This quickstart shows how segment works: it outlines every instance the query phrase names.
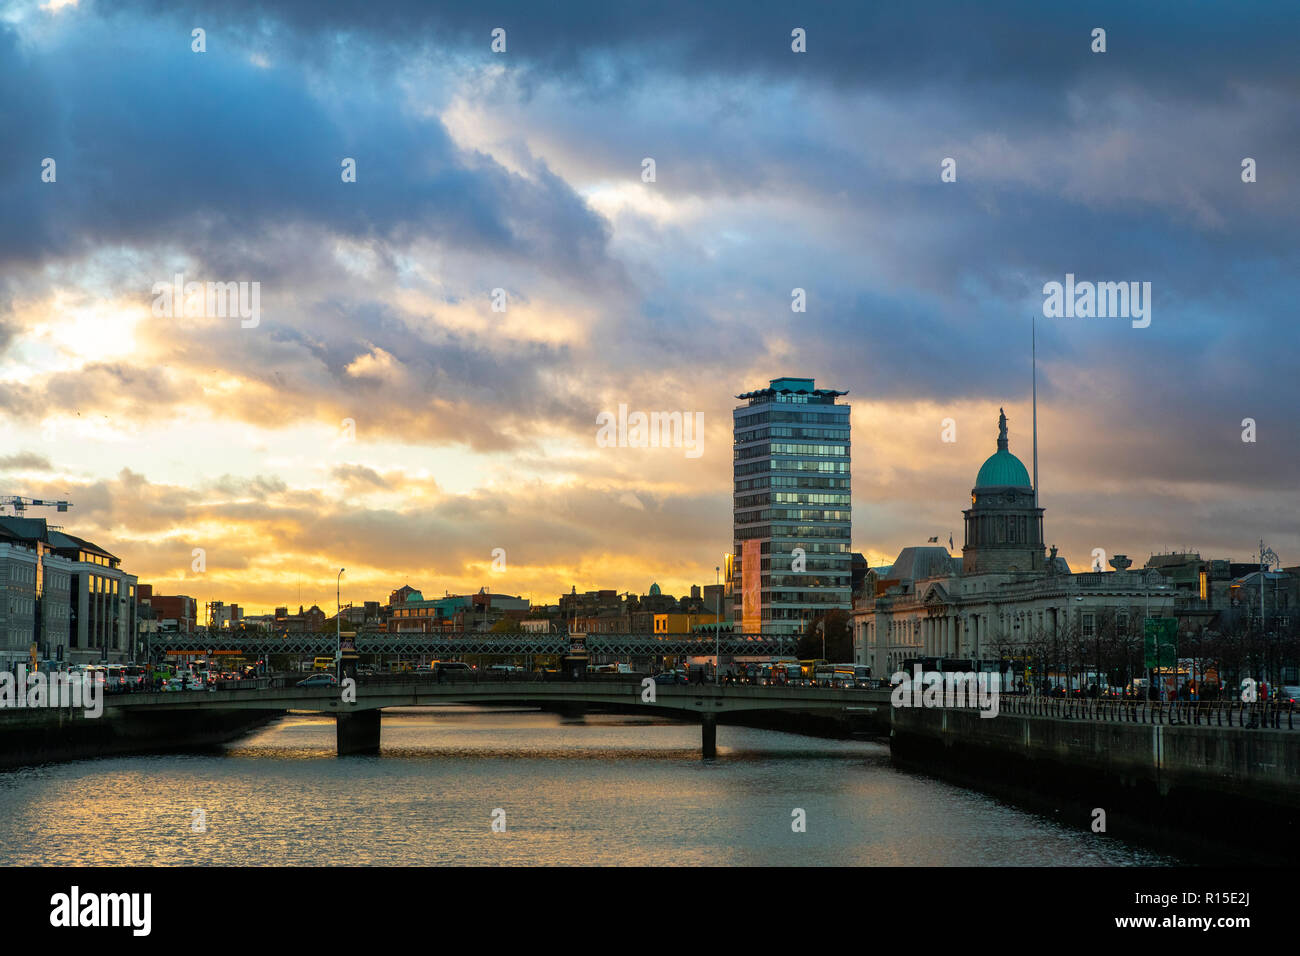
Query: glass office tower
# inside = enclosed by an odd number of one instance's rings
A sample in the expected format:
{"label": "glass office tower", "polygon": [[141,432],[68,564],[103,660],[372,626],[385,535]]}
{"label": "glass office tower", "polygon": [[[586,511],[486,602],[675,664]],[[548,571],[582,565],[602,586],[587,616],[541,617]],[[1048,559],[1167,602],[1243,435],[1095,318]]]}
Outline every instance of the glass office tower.
{"label": "glass office tower", "polygon": [[748,403],[734,409],[734,489],[733,520],[735,557],[734,592],[740,596],[736,618],[737,629],[747,633],[793,634],[802,632],[806,620],[830,609],[851,609],[850,405],[835,402],[848,392],[815,388],[813,379],[777,378],[768,387],[736,396]]}

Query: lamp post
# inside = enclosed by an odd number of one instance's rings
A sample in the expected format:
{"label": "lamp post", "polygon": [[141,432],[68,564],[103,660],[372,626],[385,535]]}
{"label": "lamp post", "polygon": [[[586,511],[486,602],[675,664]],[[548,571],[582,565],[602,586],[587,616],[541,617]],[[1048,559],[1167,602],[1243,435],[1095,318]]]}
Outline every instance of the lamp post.
{"label": "lamp post", "polygon": [[720,581],[720,566],[715,566],[715,683],[715,687],[719,682],[720,660],[720,598],[721,594]]}
{"label": "lamp post", "polygon": [[1261,538],[1260,546],[1260,640],[1265,649],[1266,660],[1271,663],[1272,655],[1266,639],[1265,624],[1264,586],[1268,567],[1272,564],[1280,565],[1280,560],[1276,554],[1271,548],[1267,548]]}
{"label": "lamp post", "polygon": [[336,580],[336,677],[342,680],[341,673],[341,576],[345,569],[340,567]]}

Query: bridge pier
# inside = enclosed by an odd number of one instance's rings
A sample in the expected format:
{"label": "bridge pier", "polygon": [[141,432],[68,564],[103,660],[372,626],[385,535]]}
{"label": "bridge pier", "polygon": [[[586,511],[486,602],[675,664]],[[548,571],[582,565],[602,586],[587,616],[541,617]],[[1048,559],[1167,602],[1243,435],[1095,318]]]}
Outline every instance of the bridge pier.
{"label": "bridge pier", "polygon": [[706,713],[702,715],[702,756],[706,759],[712,759],[717,757],[716,744],[716,737],[717,719],[715,714]]}
{"label": "bridge pier", "polygon": [[380,742],[381,711],[376,708],[372,709],[336,714],[336,743],[338,756],[379,754]]}

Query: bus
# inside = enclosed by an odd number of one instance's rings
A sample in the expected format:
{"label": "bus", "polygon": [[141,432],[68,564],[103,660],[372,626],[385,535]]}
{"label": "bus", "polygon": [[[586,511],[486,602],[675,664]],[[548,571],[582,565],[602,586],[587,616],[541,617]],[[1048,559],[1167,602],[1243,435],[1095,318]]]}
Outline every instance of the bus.
{"label": "bus", "polygon": [[827,661],[820,659],[799,660],[802,679],[808,682],[814,682],[816,679],[816,671],[820,668],[824,668],[828,663]]}
{"label": "bus", "polygon": [[833,673],[831,681],[831,686],[839,688],[847,688],[851,689],[858,686],[858,678],[857,665],[851,664],[833,664]]}
{"label": "bus", "polygon": [[315,657],[313,664],[313,671],[333,671],[335,664],[335,657]]}

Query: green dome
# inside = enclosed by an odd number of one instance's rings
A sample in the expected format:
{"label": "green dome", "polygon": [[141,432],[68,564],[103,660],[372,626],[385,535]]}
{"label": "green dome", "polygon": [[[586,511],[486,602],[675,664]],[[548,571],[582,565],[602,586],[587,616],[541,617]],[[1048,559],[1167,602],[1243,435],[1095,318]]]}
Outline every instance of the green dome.
{"label": "green dome", "polygon": [[1022,462],[1007,450],[1000,449],[985,461],[978,473],[975,488],[1005,486],[1029,488],[1031,483],[1027,470]]}

